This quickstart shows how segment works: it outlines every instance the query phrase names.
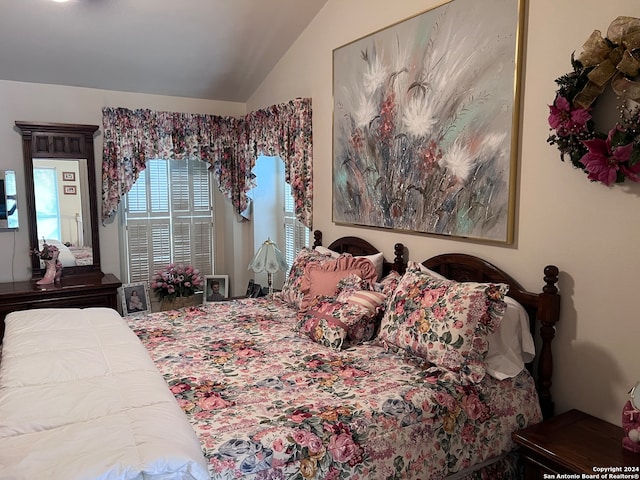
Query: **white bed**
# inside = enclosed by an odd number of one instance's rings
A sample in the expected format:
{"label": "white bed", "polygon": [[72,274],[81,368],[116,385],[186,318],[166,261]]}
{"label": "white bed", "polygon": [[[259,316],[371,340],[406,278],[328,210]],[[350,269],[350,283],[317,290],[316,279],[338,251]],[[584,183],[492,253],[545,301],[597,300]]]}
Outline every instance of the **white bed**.
{"label": "white bed", "polygon": [[145,349],[115,310],[103,308],[48,310],[12,312],[5,319],[6,331],[0,367],[0,478],[7,479],[43,480],[104,479],[205,480],[209,477],[198,439]]}

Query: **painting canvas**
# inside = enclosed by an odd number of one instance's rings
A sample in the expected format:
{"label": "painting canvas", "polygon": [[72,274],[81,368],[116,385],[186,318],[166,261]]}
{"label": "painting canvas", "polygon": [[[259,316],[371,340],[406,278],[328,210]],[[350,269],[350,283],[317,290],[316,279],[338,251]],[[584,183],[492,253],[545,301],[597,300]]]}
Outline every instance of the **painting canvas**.
{"label": "painting canvas", "polygon": [[518,128],[518,84],[524,0],[454,0],[333,50],[334,115],[333,120],[333,221],[339,224],[359,225],[509,243],[513,241]]}

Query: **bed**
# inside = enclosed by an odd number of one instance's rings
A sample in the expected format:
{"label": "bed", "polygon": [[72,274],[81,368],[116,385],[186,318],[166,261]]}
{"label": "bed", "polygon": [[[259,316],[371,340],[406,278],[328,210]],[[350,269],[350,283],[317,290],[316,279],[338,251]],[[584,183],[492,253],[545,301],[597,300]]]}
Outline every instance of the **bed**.
{"label": "bed", "polygon": [[[124,318],[160,372],[198,439],[210,479],[403,478],[518,478],[520,471],[510,433],[553,414],[551,342],[559,312],[556,266],[545,267],[542,293],[526,292],[514,279],[487,262],[463,254],[442,255],[418,263],[405,261],[403,244],[395,244],[393,261],[387,261],[370,243],[351,236],[335,241],[323,251],[320,232],[316,232],[315,249],[300,253],[282,290],[272,298],[240,299]],[[484,374],[475,351],[486,349],[481,337],[491,329],[489,319],[507,312],[499,291],[475,285],[472,292],[481,292],[487,306],[470,339],[460,340],[469,325],[457,325],[458,333],[436,335],[446,344],[434,349],[434,337],[425,353],[418,345],[402,341],[409,334],[398,329],[398,318],[410,311],[419,282],[429,284],[429,291],[448,291],[438,301],[452,301],[452,312],[477,294],[463,291],[475,282],[490,283],[516,300],[534,324],[540,322],[540,338],[535,367],[527,355],[520,355],[524,367],[518,372]],[[6,366],[21,361],[17,345],[11,338],[16,323],[9,318],[0,373],[0,419],[7,415],[5,399],[11,392]],[[353,271],[325,292],[315,280],[335,277],[339,265],[347,265]],[[410,324],[424,326],[424,318],[417,321],[414,312],[431,309],[437,317],[439,311],[422,296],[419,310],[414,308]],[[4,441],[15,436],[15,429],[0,428],[0,452]],[[203,465],[200,458],[187,458],[181,465]],[[0,453],[0,473],[10,460]]]}

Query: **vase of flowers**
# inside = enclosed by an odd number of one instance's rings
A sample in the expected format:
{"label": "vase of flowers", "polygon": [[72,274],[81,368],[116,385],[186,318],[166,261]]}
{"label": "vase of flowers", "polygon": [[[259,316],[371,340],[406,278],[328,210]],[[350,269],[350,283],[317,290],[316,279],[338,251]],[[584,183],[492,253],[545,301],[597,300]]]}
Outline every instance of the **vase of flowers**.
{"label": "vase of flowers", "polygon": [[164,269],[157,272],[152,279],[151,284],[151,288],[160,301],[162,310],[180,308],[193,303],[193,297],[198,290],[203,286],[203,279],[198,270],[191,266],[187,266],[172,263]]}

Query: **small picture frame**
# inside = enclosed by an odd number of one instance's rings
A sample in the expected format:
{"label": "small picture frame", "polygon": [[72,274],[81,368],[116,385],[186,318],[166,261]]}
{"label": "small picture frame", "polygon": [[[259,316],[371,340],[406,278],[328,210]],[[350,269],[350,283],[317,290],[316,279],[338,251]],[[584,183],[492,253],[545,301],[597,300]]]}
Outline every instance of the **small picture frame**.
{"label": "small picture frame", "polygon": [[77,193],[77,191],[76,186],[69,185],[65,185],[64,188],[64,194],[67,195],[76,195]]}
{"label": "small picture frame", "polygon": [[229,296],[229,292],[228,275],[205,275],[205,288],[203,296],[203,303],[210,303],[227,300]]}
{"label": "small picture frame", "polygon": [[62,176],[63,181],[74,181],[76,180],[76,176],[75,172],[64,172],[63,171]]}
{"label": "small picture frame", "polygon": [[148,288],[148,284],[145,282],[137,282],[135,283],[125,284],[120,287],[119,290],[123,316],[139,313],[151,312]]}

